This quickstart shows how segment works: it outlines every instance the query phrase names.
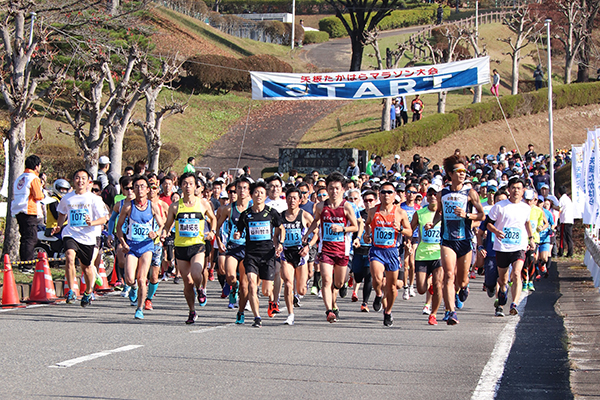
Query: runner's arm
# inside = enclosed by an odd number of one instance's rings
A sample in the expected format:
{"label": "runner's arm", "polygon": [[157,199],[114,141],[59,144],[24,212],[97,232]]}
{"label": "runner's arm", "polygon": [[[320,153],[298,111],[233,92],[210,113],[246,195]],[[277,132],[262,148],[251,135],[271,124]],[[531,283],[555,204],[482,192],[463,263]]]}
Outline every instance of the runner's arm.
{"label": "runner's arm", "polygon": [[66,219],[66,214],[59,213],[59,215],[57,221],[57,226],[53,228],[52,232],[52,236],[53,235],[57,233],[60,232]]}
{"label": "runner's arm", "polygon": [[119,241],[124,248],[128,249],[127,243],[125,242],[122,230],[122,227],[125,221],[125,218],[129,216],[131,209],[131,203],[126,201],[123,205],[119,214],[119,218],[117,224],[116,236]]}
{"label": "runner's arm", "polygon": [[310,234],[319,226],[320,216],[322,210],[322,206],[320,202],[315,208],[314,216],[313,220],[302,239],[302,243],[308,242]]}
{"label": "runner's arm", "polygon": [[350,223],[350,225],[342,228],[342,231],[345,233],[353,232],[357,232],[359,228],[354,209],[350,203],[346,202],[344,205],[344,209],[346,214],[346,218]]}
{"label": "runner's arm", "polygon": [[[396,209],[396,218],[400,218],[401,228],[398,232],[406,237],[411,237],[413,233],[413,229],[411,229],[411,225],[408,218],[408,214],[402,209],[398,207]],[[412,216],[414,217],[417,215],[416,213]]]}
{"label": "runner's arm", "polygon": [[469,192],[469,199],[470,199],[473,206],[477,211],[477,214],[470,213],[467,218],[470,219],[474,221],[483,221],[486,217],[482,206],[479,199],[479,196],[475,190],[471,189]]}
{"label": "runner's arm", "polygon": [[425,224],[424,229],[428,230],[432,228],[439,223],[442,219],[442,211],[443,205],[441,199],[441,192],[436,195],[438,206],[432,222],[430,223]]}
{"label": "runner's arm", "polygon": [[170,205],[168,210],[167,219],[162,231],[161,236],[161,240],[164,240],[170,231],[174,221],[178,206],[178,202],[175,202]]}

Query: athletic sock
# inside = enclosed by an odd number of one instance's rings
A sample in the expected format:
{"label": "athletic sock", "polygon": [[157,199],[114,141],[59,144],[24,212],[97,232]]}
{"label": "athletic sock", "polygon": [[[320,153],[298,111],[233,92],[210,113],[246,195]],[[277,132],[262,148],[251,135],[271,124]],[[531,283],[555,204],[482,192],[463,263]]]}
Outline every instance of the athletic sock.
{"label": "athletic sock", "polygon": [[226,275],[225,275],[217,274],[218,280],[221,286],[221,288],[223,288],[226,282]]}
{"label": "athletic sock", "polygon": [[148,284],[147,299],[148,299],[152,300],[155,294],[159,284],[158,282],[156,283],[150,283]]}

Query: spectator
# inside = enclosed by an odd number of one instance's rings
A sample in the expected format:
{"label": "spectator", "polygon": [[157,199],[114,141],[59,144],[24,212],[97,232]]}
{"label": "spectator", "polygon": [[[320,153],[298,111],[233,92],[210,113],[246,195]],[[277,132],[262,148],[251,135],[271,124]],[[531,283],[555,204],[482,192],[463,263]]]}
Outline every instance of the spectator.
{"label": "spectator", "polygon": [[411,104],[411,110],[413,113],[413,117],[412,121],[414,122],[420,120],[422,117],[422,113],[424,108],[424,104],[420,98],[420,94],[416,94],[416,95]]}
{"label": "spectator", "polygon": [[440,3],[436,12],[437,20],[437,25],[440,25],[442,22],[444,11],[441,3]]}
{"label": "spectator", "polygon": [[[37,240],[37,233],[38,217],[42,215],[41,205],[40,201],[44,198],[39,174],[41,169],[41,159],[36,155],[30,155],[25,161],[25,172],[19,176],[14,183],[13,193],[14,197],[11,203],[11,215],[16,218],[18,223],[20,236],[21,236],[19,253],[21,261],[29,261],[35,259],[34,250]],[[28,273],[34,272],[32,266],[23,266],[22,271]]]}
{"label": "spectator", "polygon": [[385,165],[381,162],[381,156],[375,156],[375,161],[372,166],[372,175],[379,178],[385,175],[386,171]]}
{"label": "spectator", "polygon": [[99,164],[98,168],[98,172],[97,179],[101,184],[101,189],[107,188],[105,187],[108,186],[109,182],[107,174],[108,171],[111,163],[109,158],[106,156],[101,156],[98,161]]}
{"label": "spectator", "polygon": [[396,121],[398,126],[400,126],[402,120],[402,124],[406,125],[408,121],[408,116],[406,104],[406,100],[405,96],[401,96],[396,99],[397,101],[397,110]]}
{"label": "spectator", "polygon": [[500,76],[497,70],[495,69],[494,68],[493,73],[492,80],[491,93],[497,97],[499,97],[499,92]]}
{"label": "spectator", "polygon": [[193,157],[189,157],[187,160],[187,164],[184,169],[184,173],[191,172],[191,173],[195,173],[195,158]]}
{"label": "spectator", "polygon": [[558,248],[558,256],[563,257],[565,246],[567,249],[566,257],[573,257],[573,247],[572,232],[574,220],[574,207],[571,199],[567,194],[566,186],[561,186],[559,189],[560,200],[559,198],[560,214],[560,240]]}
{"label": "spectator", "polygon": [[391,129],[395,129],[396,125],[396,100],[393,99],[392,102],[390,109],[390,127]]}
{"label": "spectator", "polygon": [[127,166],[124,171],[124,176],[133,176],[134,174],[134,168],[131,166]]}
{"label": "spectator", "polygon": [[146,172],[146,165],[144,161],[140,160],[134,164],[134,175],[144,175]]}
{"label": "spectator", "polygon": [[394,159],[394,163],[391,165],[390,170],[391,170],[395,173],[401,173],[402,171],[402,165],[400,162],[400,157],[399,155],[395,155]]}
{"label": "spectator", "polygon": [[360,172],[359,168],[356,164],[356,160],[353,158],[349,158],[348,161],[348,166],[345,175],[346,177],[351,178],[354,176],[359,176]]}
{"label": "spectator", "polygon": [[541,65],[542,64],[538,64],[535,71],[534,70],[533,76],[535,80],[535,89],[536,91],[543,87],[543,82],[544,76]]}
{"label": "spectator", "polygon": [[426,157],[422,157],[418,154],[413,155],[413,161],[410,165],[410,170],[417,175],[420,176],[426,173],[427,171],[428,165],[430,164],[431,160]]}
{"label": "spectator", "polygon": [[366,174],[369,176],[373,176],[372,167],[375,161],[376,155],[372,153],[371,158],[367,163],[366,168]]}

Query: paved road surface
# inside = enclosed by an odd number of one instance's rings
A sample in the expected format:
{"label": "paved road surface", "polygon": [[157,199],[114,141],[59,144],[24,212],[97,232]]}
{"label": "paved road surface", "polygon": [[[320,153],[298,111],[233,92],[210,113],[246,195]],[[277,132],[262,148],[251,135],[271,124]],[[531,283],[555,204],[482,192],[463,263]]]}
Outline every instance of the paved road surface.
{"label": "paved road surface", "polygon": [[[263,329],[234,325],[235,314],[219,296],[218,284],[210,281],[207,307],[199,309],[199,319],[192,327],[184,324],[187,314],[181,286],[168,282],[160,285],[154,311],[146,311],[146,320],[136,321],[127,300],[113,294],[104,296],[84,310],[78,305],[57,305],[0,312],[0,392],[3,398],[104,398],[109,399],[186,398],[235,398],[246,397],[279,398],[379,398],[390,397],[410,399],[492,399],[497,381],[508,352],[517,317],[495,318],[491,301],[481,290],[481,277],[472,282],[471,294],[464,310],[459,313],[460,324],[453,327],[445,325],[429,326],[421,313],[423,297],[396,301],[393,328],[383,328],[381,313],[360,313],[358,304],[347,298],[340,300],[341,321],[334,324],[325,322],[322,301],[314,296],[307,296],[296,313],[297,324],[292,327],[282,325],[285,317],[265,318]],[[560,319],[554,314],[557,286],[555,278],[540,283],[525,308],[507,364],[509,368],[500,382],[498,398],[541,399],[570,399],[566,351],[562,348]],[[545,356],[535,358],[542,348]],[[267,304],[261,298],[263,313]],[[122,351],[97,354],[117,349]]]}

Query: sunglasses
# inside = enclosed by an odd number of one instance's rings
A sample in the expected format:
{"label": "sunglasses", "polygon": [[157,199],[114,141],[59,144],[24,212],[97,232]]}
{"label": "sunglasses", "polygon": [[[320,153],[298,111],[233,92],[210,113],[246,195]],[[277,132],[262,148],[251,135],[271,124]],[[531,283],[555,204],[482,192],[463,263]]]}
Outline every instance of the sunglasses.
{"label": "sunglasses", "polygon": [[237,193],[236,192],[235,190],[231,190],[229,191],[228,192],[228,193],[233,194]]}
{"label": "sunglasses", "polygon": [[154,185],[150,186],[150,189],[155,190],[159,189],[158,188],[158,186]]}
{"label": "sunglasses", "polygon": [[386,195],[390,194],[394,194],[396,193],[392,190],[382,190],[381,189],[380,194]]}
{"label": "sunglasses", "polygon": [[453,172],[458,173],[467,173],[467,170],[463,168],[457,168],[453,170],[455,171]]}
{"label": "sunglasses", "polygon": [[99,193],[101,190],[97,188],[92,188],[92,192],[97,193]]}
{"label": "sunglasses", "polygon": [[408,190],[407,189],[406,194],[415,194],[419,192]]}
{"label": "sunglasses", "polygon": [[126,187],[122,188],[125,190],[133,190],[133,186],[128,186]]}
{"label": "sunglasses", "polygon": [[317,197],[325,197],[328,195],[326,194],[318,194]]}
{"label": "sunglasses", "polygon": [[360,198],[355,198],[352,197],[348,198],[348,200],[353,201],[358,201],[359,199]]}
{"label": "sunglasses", "polygon": [[364,202],[368,203],[373,202],[376,200],[374,199],[364,199]]}
{"label": "sunglasses", "polygon": [[309,193],[308,191],[301,191],[300,193],[303,195],[305,195]]}

